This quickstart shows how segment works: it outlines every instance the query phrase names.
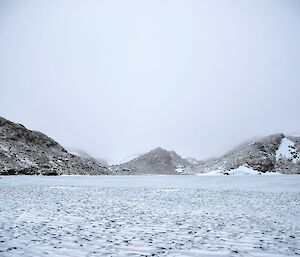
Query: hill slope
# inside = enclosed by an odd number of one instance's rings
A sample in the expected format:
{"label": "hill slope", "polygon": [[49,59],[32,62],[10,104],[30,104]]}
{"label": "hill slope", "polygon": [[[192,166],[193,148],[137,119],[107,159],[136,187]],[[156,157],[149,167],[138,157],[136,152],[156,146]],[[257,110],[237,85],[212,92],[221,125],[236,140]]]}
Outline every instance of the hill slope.
{"label": "hill slope", "polygon": [[80,174],[93,175],[108,174],[108,169],[91,160],[81,158],[69,153],[60,145],[57,142],[40,132],[28,130],[23,125],[12,122],[0,117],[0,175],[17,175],[21,174],[30,175],[43,175]]}
{"label": "hill slope", "polygon": [[269,172],[279,172],[287,174],[291,174],[300,173],[300,137],[290,137],[283,134],[274,134],[251,143],[247,143],[220,157],[204,161],[199,161],[190,171],[190,173],[205,173],[215,171],[226,174],[230,171],[242,167],[250,168],[262,173]]}
{"label": "hill slope", "polygon": [[141,155],[134,159],[126,163],[114,166],[111,167],[115,174],[153,174],[172,175],[183,174],[186,168],[192,164],[187,160],[182,158],[177,154],[173,151],[168,151],[159,147],[145,154]]}

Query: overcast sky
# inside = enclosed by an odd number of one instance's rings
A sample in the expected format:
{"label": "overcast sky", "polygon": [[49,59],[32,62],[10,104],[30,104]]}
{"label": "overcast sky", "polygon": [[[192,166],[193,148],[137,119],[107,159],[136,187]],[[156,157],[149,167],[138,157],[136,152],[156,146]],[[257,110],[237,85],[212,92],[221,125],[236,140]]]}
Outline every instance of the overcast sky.
{"label": "overcast sky", "polygon": [[220,155],[246,140],[257,137],[279,132],[293,133],[300,132],[300,1],[253,0],[237,1],[217,0],[134,0],[76,1],[72,0],[26,1],[0,0],[0,115],[15,122],[21,123],[30,129],[41,131],[61,143],[64,147],[81,149],[96,157],[106,158],[110,163],[116,163],[133,154],[140,154],[158,146],[177,152],[184,157],[206,158]]}

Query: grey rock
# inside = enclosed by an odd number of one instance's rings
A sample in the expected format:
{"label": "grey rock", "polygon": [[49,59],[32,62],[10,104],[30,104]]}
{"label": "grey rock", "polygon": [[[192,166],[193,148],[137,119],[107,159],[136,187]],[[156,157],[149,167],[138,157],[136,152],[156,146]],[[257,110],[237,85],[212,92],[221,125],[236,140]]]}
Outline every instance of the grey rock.
{"label": "grey rock", "polygon": [[110,169],[114,171],[114,174],[153,174],[172,175],[185,174],[185,169],[189,167],[192,164],[187,160],[182,158],[177,154],[173,151],[168,151],[159,147],[130,161],[120,165],[111,166]]}
{"label": "grey rock", "polygon": [[[159,147],[128,162],[118,165],[114,165],[107,168],[102,160],[95,159],[83,151],[79,151],[78,156],[70,153],[55,141],[47,136],[40,132],[28,130],[23,125],[12,122],[0,117],[0,175],[45,175],[49,176],[66,174],[71,175],[75,174],[82,175],[94,175],[111,174],[118,175],[153,174],[172,175],[204,173],[215,170],[221,170],[225,174],[229,174],[228,171],[243,166],[250,167],[262,173],[269,172],[280,172],[286,174],[300,174],[300,136],[289,136],[282,134],[277,134],[246,143],[240,146],[220,157],[202,161],[198,161],[192,158],[186,159],[181,157],[173,151],[168,151]],[[289,140],[290,144],[288,151],[288,156],[275,157],[277,151],[284,140]]]}
{"label": "grey rock", "polygon": [[293,174],[300,173],[300,162],[295,163],[288,160],[284,158],[279,161],[276,160],[276,153],[280,145],[283,138],[288,138],[294,142],[295,142],[295,155],[299,154],[300,146],[299,148],[300,142],[299,138],[286,136],[283,134],[274,134],[260,139],[253,142],[249,142],[238,147],[226,154],[218,158],[211,159],[203,161],[200,161],[189,170],[189,173],[204,173],[209,172],[215,170],[222,170],[224,175],[228,171],[243,166],[249,167],[254,169],[262,173],[269,172],[279,172],[287,174]]}
{"label": "grey rock", "polygon": [[110,170],[90,159],[84,159],[69,153],[60,145],[57,142],[40,132],[28,130],[23,125],[15,123],[0,117],[0,175],[60,175],[64,174],[69,175],[77,174],[88,175],[95,175],[108,174]]}

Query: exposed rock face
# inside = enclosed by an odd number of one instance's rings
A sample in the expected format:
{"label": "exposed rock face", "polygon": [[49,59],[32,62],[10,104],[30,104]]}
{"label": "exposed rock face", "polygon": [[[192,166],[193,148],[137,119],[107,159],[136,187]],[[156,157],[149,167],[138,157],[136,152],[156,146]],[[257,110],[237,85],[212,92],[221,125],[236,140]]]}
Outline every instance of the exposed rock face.
{"label": "exposed rock face", "polygon": [[192,164],[187,160],[182,158],[177,154],[173,151],[168,151],[163,149],[159,147],[126,163],[120,165],[112,166],[110,170],[113,170],[115,174],[158,174],[169,175],[184,174],[186,169]]}
{"label": "exposed rock face", "polygon": [[[212,159],[198,162],[199,163],[191,168],[190,173],[204,173],[216,170],[224,171],[224,175],[228,171],[235,169],[242,166],[246,166],[263,173],[268,172],[296,173],[300,173],[300,158],[292,161],[284,155],[280,159],[276,158],[278,150],[285,139],[286,138],[284,134],[275,134],[256,141],[257,142],[248,143],[243,145],[239,147],[219,158]],[[299,143],[299,137],[298,140],[294,147],[292,153],[295,157],[300,150]],[[296,142],[296,138],[292,138],[290,139]]]}
{"label": "exposed rock face", "polygon": [[244,144],[221,157],[204,161],[197,161],[194,159],[185,159],[181,157],[173,151],[168,151],[161,148],[157,148],[126,163],[107,168],[97,160],[83,152],[77,156],[68,152],[60,145],[57,142],[40,132],[28,130],[22,125],[14,123],[0,117],[0,175],[60,175],[64,174],[69,175],[73,174],[84,175],[120,174],[159,174],[168,175],[204,173],[212,171],[219,171],[224,174],[229,174],[231,170],[234,170],[242,166],[251,168],[259,172],[272,172],[276,171],[286,174],[300,174],[300,136],[286,136],[283,134],[277,134],[266,137],[251,143]]}
{"label": "exposed rock face", "polygon": [[108,174],[108,169],[91,160],[81,158],[69,153],[60,145],[57,142],[40,132],[28,130],[23,125],[14,123],[0,117],[0,175],[40,175],[80,174],[93,175]]}
{"label": "exposed rock face", "polygon": [[285,136],[284,134],[275,134],[240,146],[219,158],[216,158],[203,161],[197,161],[194,159],[184,159],[175,153],[167,151],[161,148],[157,148],[126,163],[111,167],[115,174],[185,174],[206,173],[212,171],[220,171],[217,173],[230,174],[232,170],[236,170],[240,167],[247,167],[262,173],[269,172],[280,172],[286,174],[300,174],[300,137]]}

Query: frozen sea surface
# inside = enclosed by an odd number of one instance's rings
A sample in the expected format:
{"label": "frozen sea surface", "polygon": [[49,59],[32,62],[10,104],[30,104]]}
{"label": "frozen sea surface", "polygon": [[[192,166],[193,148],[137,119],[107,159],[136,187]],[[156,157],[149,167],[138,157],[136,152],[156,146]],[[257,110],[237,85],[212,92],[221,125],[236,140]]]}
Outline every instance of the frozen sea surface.
{"label": "frozen sea surface", "polygon": [[34,177],[20,176],[18,177],[1,177],[0,182],[0,256],[149,256],[256,256],[263,257],[300,256],[300,176],[242,176],[238,177],[226,176],[221,177],[189,176],[102,176]]}

